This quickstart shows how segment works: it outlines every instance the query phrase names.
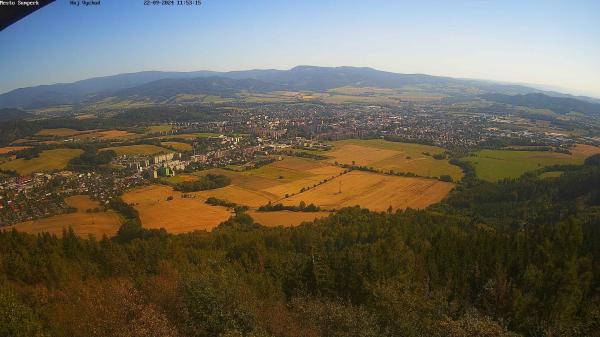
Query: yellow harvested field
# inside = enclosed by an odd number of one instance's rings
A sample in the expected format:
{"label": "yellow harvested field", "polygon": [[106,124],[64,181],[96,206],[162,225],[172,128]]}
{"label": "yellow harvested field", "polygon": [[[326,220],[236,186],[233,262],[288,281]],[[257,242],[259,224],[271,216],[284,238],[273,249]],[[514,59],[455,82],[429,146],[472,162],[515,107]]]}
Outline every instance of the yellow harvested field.
{"label": "yellow harvested field", "polygon": [[216,197],[216,198],[228,200],[235,203],[252,207],[258,207],[266,204],[270,201],[278,200],[278,196],[272,194],[264,191],[247,189],[236,185],[231,185],[217,189],[198,192],[194,192],[194,194],[201,198],[205,199],[209,197]]}
{"label": "yellow harvested field", "polygon": [[78,236],[85,236],[92,235],[99,237],[105,234],[110,237],[116,234],[120,225],[120,218],[118,214],[112,211],[93,213],[77,213],[63,214],[41,219],[20,223],[12,226],[8,226],[7,229],[15,228],[16,230],[34,234],[46,232],[58,235],[62,235],[63,228],[67,228],[71,227]]}
{"label": "yellow harvested field", "polygon": [[83,120],[96,118],[96,116],[97,115],[89,113],[91,114],[80,114],[75,116],[74,118],[79,120]]}
{"label": "yellow harvested field", "polygon": [[65,203],[81,212],[85,212],[86,210],[95,208],[100,207],[100,202],[90,199],[90,197],[86,195],[75,195],[77,196],[72,196],[65,198]]}
{"label": "yellow harvested field", "polygon": [[279,168],[296,170],[305,171],[327,166],[327,165],[320,162],[314,160],[296,157],[284,157],[283,159],[275,162],[270,165]]}
{"label": "yellow harvested field", "polygon": [[202,171],[195,173],[198,175],[204,175],[209,173],[225,175],[231,179],[231,184],[237,186],[241,187],[245,189],[255,190],[259,190],[263,189],[280,184],[280,182],[275,179],[267,178],[254,175],[248,175],[243,172],[238,172],[229,170],[221,169],[211,169]]}
{"label": "yellow harvested field", "polygon": [[333,157],[333,160],[343,164],[352,164],[353,162],[357,165],[362,166],[370,166],[377,162],[394,157],[399,153],[396,151],[390,150],[358,145],[346,144],[326,155]]}
{"label": "yellow harvested field", "polygon": [[79,134],[74,137],[76,139],[99,139],[103,140],[116,139],[129,139],[138,137],[140,135],[122,130],[105,130],[103,131],[96,131]]}
{"label": "yellow harvested field", "polygon": [[0,165],[0,168],[6,170],[14,170],[23,175],[31,174],[31,173],[57,170],[64,169],[70,160],[80,155],[83,151],[79,149],[54,149],[44,151],[37,157],[29,160],[23,159],[18,159],[7,162]]}
{"label": "yellow harvested field", "polygon": [[5,147],[0,147],[0,155],[9,153],[10,152],[14,151],[18,151],[26,149],[31,148],[30,146],[9,146]]}
{"label": "yellow harvested field", "polygon": [[87,209],[99,208],[100,204],[96,201],[91,200],[88,196],[81,195],[69,197],[64,200],[70,206],[77,208],[77,213],[64,214],[20,223],[6,228],[8,229],[16,228],[16,230],[34,234],[46,232],[58,235],[62,235],[63,229],[72,228],[77,235],[82,236],[94,235],[98,238],[105,234],[108,236],[114,236],[117,232],[121,224],[121,217],[115,212],[110,210],[105,212],[101,211],[96,213],[86,213]]}
{"label": "yellow harvested field", "polygon": [[[183,194],[172,190],[169,186],[153,185],[133,190],[124,194],[122,198],[126,203],[133,203],[136,210],[138,210],[143,227],[148,228],[163,228],[171,233],[179,233],[190,232],[196,230],[211,230],[231,216],[231,212],[223,207],[209,205],[205,203],[206,198],[199,197],[200,193],[195,193],[192,198],[183,198]],[[173,200],[167,201],[168,196],[173,196]]]}
{"label": "yellow harvested field", "polygon": [[[224,189],[236,187],[236,193],[241,193],[250,199],[251,203],[234,201],[244,199],[238,195],[233,195],[231,198],[227,197],[222,198],[249,206],[259,206],[271,201],[282,199],[287,194],[298,193],[302,188],[311,187],[315,184],[338,175],[345,170],[335,166],[318,163],[320,162],[310,163],[299,162],[296,164],[308,167],[317,167],[303,171],[281,167],[271,166],[283,162],[285,166],[290,167],[292,161],[286,162],[285,158],[283,161],[279,161],[255,170],[239,172],[221,169],[212,169],[196,173],[199,175],[204,175],[208,173],[227,175],[231,180],[232,185]],[[214,193],[224,193],[216,189]],[[255,197],[249,197],[250,192]]]}
{"label": "yellow harvested field", "polygon": [[267,165],[259,168],[247,171],[239,172],[244,175],[250,176],[259,177],[281,181],[292,181],[300,179],[305,178],[311,175],[310,173],[299,170],[281,167],[279,167],[272,165]]}
{"label": "yellow harvested field", "polygon": [[39,136],[63,137],[64,138],[71,137],[78,140],[95,139],[100,139],[104,140],[113,139],[127,139],[134,138],[138,136],[137,134],[122,130],[82,130],[82,131],[66,128],[58,128],[54,129],[44,129],[35,134]]}
{"label": "yellow harvested field", "polygon": [[[251,190],[264,190],[284,184],[312,178],[319,180],[312,171],[313,169],[305,171],[276,166],[278,162],[258,168],[246,171],[236,171],[220,169],[211,169],[195,173],[198,175],[204,175],[210,173],[227,175],[232,181],[232,185],[236,185]],[[317,166],[317,170],[322,168]],[[327,168],[332,166],[323,166]]]}
{"label": "yellow harvested field", "polygon": [[314,185],[319,183],[324,180],[333,178],[339,175],[344,169],[334,166],[326,166],[306,171],[312,174],[304,178],[285,183],[283,183],[270,187],[264,189],[264,191],[275,195],[279,198],[283,198],[287,194],[298,193],[303,188],[311,187]]}
{"label": "yellow harvested field", "polygon": [[161,142],[161,145],[164,146],[171,147],[179,151],[191,151],[192,149],[192,145],[187,143],[177,142]]}
{"label": "yellow harvested field", "polygon": [[586,158],[595,154],[596,154],[600,153],[600,147],[591,145],[579,144],[577,144],[574,148],[570,150],[573,155],[573,156],[584,157]]}
{"label": "yellow harvested field", "polygon": [[11,145],[16,144],[21,144],[35,142],[35,140],[23,138],[15,140],[12,143],[11,141]]}
{"label": "yellow harvested field", "polygon": [[36,135],[41,136],[67,137],[77,135],[87,131],[82,131],[66,128],[56,128],[52,129],[43,129],[36,133]]}
{"label": "yellow harvested field", "polygon": [[313,173],[312,174],[321,176],[325,177],[329,177],[338,175],[346,169],[344,169],[336,166],[328,165],[327,166],[319,167],[320,168],[311,169],[307,172]]}
{"label": "yellow harvested field", "polygon": [[352,171],[317,187],[283,200],[284,205],[297,205],[302,201],[315,204],[325,209],[338,209],[344,207],[359,205],[377,211],[384,211],[390,206],[394,209],[402,209],[409,208],[421,209],[440,201],[453,189],[453,184],[431,179],[413,178],[390,176],[359,171]]}
{"label": "yellow harvested field", "polygon": [[153,145],[128,145],[130,146],[110,147],[101,149],[101,151],[110,150],[114,150],[119,156],[124,155],[151,155],[156,154],[162,152],[164,153],[173,152],[167,149]]}
{"label": "yellow harvested field", "polygon": [[427,177],[438,177],[442,175],[449,175],[455,180],[459,180],[463,175],[462,170],[457,166],[451,165],[447,159],[437,160],[432,157],[432,155],[445,152],[443,148],[427,145],[393,142],[377,139],[370,140],[348,140],[332,142],[334,149],[330,152],[324,153],[328,156],[332,158],[327,161],[331,163],[337,162],[350,165],[354,162],[355,165],[372,167],[383,171],[408,172]]}
{"label": "yellow harvested field", "polygon": [[249,211],[248,214],[258,223],[264,226],[270,227],[283,226],[288,227],[297,226],[304,222],[309,222],[319,218],[323,218],[329,216],[331,212],[299,212],[285,211],[267,212]]}
{"label": "yellow harvested field", "polygon": [[188,133],[186,134],[175,134],[159,137],[161,139],[171,139],[178,138],[185,139],[206,138],[213,138],[221,136],[219,135],[221,134],[211,133]]}
{"label": "yellow harvested field", "polygon": [[109,138],[123,138],[133,136],[137,135],[136,134],[121,130],[109,130],[105,131],[102,131],[98,133],[102,136],[100,137],[106,139]]}
{"label": "yellow harvested field", "polygon": [[[357,205],[379,211],[384,211],[390,206],[395,209],[414,208],[424,208],[443,199],[453,188],[454,184],[432,179],[400,177],[360,171],[353,171],[343,175],[344,169],[324,162],[310,159],[287,158],[257,169],[239,172],[220,169],[214,169],[198,172],[197,175],[203,175],[208,173],[223,174],[231,178],[232,184],[223,188],[193,193],[201,198],[215,197],[254,208],[273,202],[281,202],[287,205],[298,205],[301,201],[318,205],[327,210]],[[276,224],[269,217],[279,213],[265,212],[256,215],[267,225]],[[290,224],[298,223],[302,220],[291,220]],[[338,193],[341,181],[342,193]],[[295,217],[301,217],[293,211]],[[392,151],[387,149],[374,149]],[[398,155],[394,153],[391,158]]]}

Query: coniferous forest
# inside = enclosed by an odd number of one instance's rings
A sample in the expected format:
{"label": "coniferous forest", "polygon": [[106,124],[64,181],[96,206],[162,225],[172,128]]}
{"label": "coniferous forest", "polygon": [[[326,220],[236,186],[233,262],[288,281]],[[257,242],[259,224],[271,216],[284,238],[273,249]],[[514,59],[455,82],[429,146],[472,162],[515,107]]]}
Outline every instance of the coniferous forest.
{"label": "coniferous forest", "polygon": [[136,212],[124,204],[118,205],[126,221],[115,238],[80,238],[67,229],[62,238],[46,234],[35,236],[12,231],[0,232],[0,336],[70,336],[127,337],[164,336],[587,336],[600,336],[600,166],[593,156],[581,167],[572,167],[559,178],[542,179],[532,174],[496,183],[473,181],[463,184],[440,204],[428,209],[378,213],[356,207],[344,209],[329,217],[293,228],[268,228],[258,225],[242,210],[212,232],[172,235],[160,230],[143,230]]}

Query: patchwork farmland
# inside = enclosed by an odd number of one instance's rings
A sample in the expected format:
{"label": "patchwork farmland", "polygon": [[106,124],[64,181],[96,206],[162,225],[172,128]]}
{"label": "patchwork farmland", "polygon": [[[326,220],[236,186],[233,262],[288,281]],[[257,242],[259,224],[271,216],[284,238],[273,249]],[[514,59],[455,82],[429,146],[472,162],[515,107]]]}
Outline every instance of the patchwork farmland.
{"label": "patchwork farmland", "polygon": [[[445,152],[441,148],[430,146],[389,142],[382,140],[346,140],[331,143],[331,150],[317,152],[326,159],[317,159],[289,156],[278,157],[276,161],[258,168],[245,170],[240,167],[216,168],[163,178],[157,183],[127,191],[122,197],[125,202],[132,205],[139,213],[142,225],[147,228],[164,228],[173,234],[198,230],[211,230],[234,214],[233,210],[225,207],[208,205],[205,201],[210,197],[226,200],[249,208],[248,213],[257,222],[266,226],[296,226],[304,222],[328,216],[333,211],[346,207],[359,206],[382,212],[388,209],[424,208],[443,199],[453,189],[454,184],[435,179],[442,174],[459,180],[463,172],[445,159],[434,159],[433,155]],[[66,214],[22,224],[17,228],[27,231],[45,230],[60,234],[63,226],[73,226],[77,233],[114,235],[120,221],[115,213],[94,214],[93,224],[91,214],[80,211],[72,214]],[[183,193],[172,190],[175,184],[194,180],[209,173],[225,175],[231,179],[231,184],[223,188],[189,193]],[[167,148],[151,145],[140,144],[102,148],[113,150],[119,155],[150,155],[162,152],[169,152]],[[61,162],[48,166],[52,161],[43,161],[48,170],[64,167],[69,159],[79,154],[82,150],[61,149],[44,151],[39,158],[64,157]],[[301,202],[321,207],[319,212],[295,212],[287,210],[261,213],[258,208],[269,203],[297,207]],[[346,169],[343,165],[365,166],[379,172],[370,172]],[[174,148],[188,144],[175,141],[163,141],[162,145]],[[46,130],[44,134],[70,134],[76,130]],[[39,170],[35,157],[26,164],[33,170]],[[19,168],[21,159],[1,164]],[[411,173],[418,176],[409,178],[390,173]],[[89,204],[75,208],[93,208],[94,203]],[[79,199],[71,199],[72,204]]]}
{"label": "patchwork farmland", "polygon": [[[170,231],[186,231],[196,229],[211,229],[230,214],[222,208],[202,204],[207,198],[214,197],[250,207],[249,213],[257,222],[267,226],[292,226],[326,216],[333,210],[356,205],[383,212],[388,209],[424,208],[443,199],[453,188],[454,184],[437,180],[417,177],[403,177],[363,171],[350,171],[335,165],[335,161],[362,164],[376,164],[383,168],[387,163],[396,169],[402,168],[414,173],[426,171],[460,177],[460,170],[445,160],[437,160],[421,153],[430,151],[430,155],[442,152],[440,148],[409,144],[393,143],[377,140],[373,141],[353,141],[335,142],[333,150],[323,154],[329,157],[326,161],[294,157],[286,157],[262,167],[246,171],[215,169],[196,172],[194,175],[221,174],[231,178],[231,185],[218,189],[188,193],[189,198],[183,198],[179,192],[173,192],[168,186],[153,186],[127,193],[123,200],[133,203],[140,213],[144,225],[153,228],[164,227]],[[281,203],[285,205],[296,206],[302,202],[308,204],[312,203],[322,208],[321,212],[292,212],[288,211],[258,212],[257,208],[268,203]],[[394,156],[415,156],[419,164],[412,164],[399,159],[393,163]],[[195,224],[179,226],[187,221]],[[166,201],[167,196],[173,196],[173,200]],[[208,218],[198,218],[202,214]],[[184,180],[191,179],[188,174]],[[188,220],[180,219],[189,216]]]}

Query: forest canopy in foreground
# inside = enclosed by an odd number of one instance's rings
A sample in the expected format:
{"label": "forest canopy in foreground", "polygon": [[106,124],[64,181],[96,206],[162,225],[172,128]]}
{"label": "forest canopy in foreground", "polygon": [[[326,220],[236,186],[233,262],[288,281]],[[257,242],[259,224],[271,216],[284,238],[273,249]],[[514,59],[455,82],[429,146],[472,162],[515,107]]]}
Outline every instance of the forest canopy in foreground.
{"label": "forest canopy in foreground", "polygon": [[293,228],[267,228],[256,225],[242,210],[213,231],[176,235],[141,228],[135,210],[128,209],[126,204],[114,205],[128,219],[114,239],[81,239],[68,230],[62,239],[47,234],[36,236],[13,232],[0,232],[0,336],[377,336],[598,336],[600,317],[600,167],[594,155],[583,166],[573,167],[558,178],[541,179],[532,174],[495,183],[481,182],[452,193],[444,203],[423,211],[372,212],[361,208],[346,208],[329,217]]}

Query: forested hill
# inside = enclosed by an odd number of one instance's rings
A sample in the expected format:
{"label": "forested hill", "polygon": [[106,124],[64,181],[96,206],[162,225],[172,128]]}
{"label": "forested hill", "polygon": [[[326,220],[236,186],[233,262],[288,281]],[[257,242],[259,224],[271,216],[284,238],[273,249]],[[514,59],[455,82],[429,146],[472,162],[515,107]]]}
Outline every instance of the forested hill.
{"label": "forested hill", "polygon": [[593,156],[581,167],[565,167],[562,177],[547,179],[530,176],[498,183],[477,183],[453,194],[445,203],[424,211],[407,210],[394,213],[378,213],[358,208],[347,208],[330,217],[294,228],[265,228],[255,224],[249,216],[241,212],[211,233],[200,232],[173,236],[161,231],[139,229],[136,211],[124,204],[118,207],[128,220],[115,239],[84,240],[67,231],[63,239],[6,232],[0,236],[0,336],[393,336],[599,336],[600,307],[600,156]]}
{"label": "forested hill", "polygon": [[9,121],[22,119],[27,118],[32,116],[32,115],[26,112],[19,109],[5,108],[4,109],[0,109],[0,122],[5,122]]}
{"label": "forested hill", "polygon": [[595,103],[584,100],[577,99],[569,97],[554,97],[539,93],[533,93],[513,95],[509,95],[494,93],[481,95],[482,97],[488,100],[517,106],[522,106],[537,109],[548,109],[560,114],[567,114],[572,112],[577,113],[581,113],[587,115],[600,115],[600,103]]}
{"label": "forested hill", "polygon": [[519,85],[509,85],[477,80],[469,80],[419,74],[400,74],[363,67],[333,67],[300,66],[287,70],[276,70],[270,69],[221,72],[204,71],[188,72],[167,72],[151,71],[94,78],[73,82],[16,89],[0,95],[0,107],[33,109],[66,104],[82,104],[94,102],[110,97],[135,99],[139,97],[150,97],[156,100],[172,97],[178,94],[223,94],[225,98],[242,91],[304,90],[321,91],[346,86],[397,88],[405,86],[424,86],[431,89],[436,88],[441,90],[462,88],[464,94],[471,92],[474,87],[477,92],[509,94],[539,92],[539,90]]}
{"label": "forested hill", "polygon": [[322,92],[346,86],[357,87],[370,87],[396,89],[407,88],[412,91],[416,88],[454,96],[475,98],[479,94],[491,101],[536,108],[557,108],[557,113],[564,114],[574,110],[585,114],[598,113],[598,100],[587,97],[575,96],[537,89],[517,84],[507,84],[471,79],[464,79],[418,74],[405,74],[389,72],[366,67],[334,67],[298,66],[288,70],[259,69],[255,70],[220,72],[206,71],[184,72],[170,72],[150,71],[93,78],[71,83],[63,83],[16,89],[0,95],[0,108],[38,109],[64,105],[93,105],[106,99],[135,100],[149,100],[157,103],[174,99],[179,95],[213,95],[231,98],[247,92],[260,93],[274,91],[313,91]]}

